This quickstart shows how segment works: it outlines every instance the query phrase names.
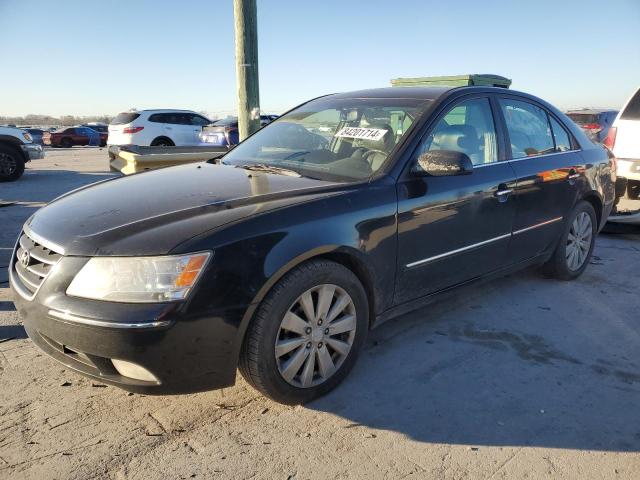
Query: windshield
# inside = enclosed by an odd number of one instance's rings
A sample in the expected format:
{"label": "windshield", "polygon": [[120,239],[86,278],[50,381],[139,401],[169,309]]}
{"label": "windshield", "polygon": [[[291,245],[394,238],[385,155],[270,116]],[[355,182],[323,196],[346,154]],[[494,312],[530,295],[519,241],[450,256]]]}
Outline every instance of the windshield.
{"label": "windshield", "polygon": [[255,165],[277,167],[295,172],[303,176],[336,181],[356,181],[368,178],[381,168],[390,153],[424,109],[428,101],[420,99],[333,99],[329,97],[310,102],[276,120],[237,146],[223,158],[223,164],[244,167]]}

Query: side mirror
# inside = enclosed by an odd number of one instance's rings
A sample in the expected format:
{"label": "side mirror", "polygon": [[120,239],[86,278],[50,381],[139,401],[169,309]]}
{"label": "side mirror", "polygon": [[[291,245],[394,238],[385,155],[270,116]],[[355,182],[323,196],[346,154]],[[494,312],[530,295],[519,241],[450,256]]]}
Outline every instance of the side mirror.
{"label": "side mirror", "polygon": [[419,175],[440,176],[446,176],[467,175],[472,173],[473,169],[473,165],[471,160],[467,154],[458,151],[442,150],[434,150],[423,153],[419,156],[414,173]]}

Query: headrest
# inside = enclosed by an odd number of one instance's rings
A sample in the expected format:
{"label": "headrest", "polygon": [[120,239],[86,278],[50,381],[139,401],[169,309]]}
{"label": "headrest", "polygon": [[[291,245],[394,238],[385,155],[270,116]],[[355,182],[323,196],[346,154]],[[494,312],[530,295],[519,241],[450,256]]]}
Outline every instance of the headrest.
{"label": "headrest", "polygon": [[433,149],[444,150],[464,151],[466,152],[479,150],[480,144],[475,128],[470,125],[452,125],[446,127],[435,134],[433,141]]}

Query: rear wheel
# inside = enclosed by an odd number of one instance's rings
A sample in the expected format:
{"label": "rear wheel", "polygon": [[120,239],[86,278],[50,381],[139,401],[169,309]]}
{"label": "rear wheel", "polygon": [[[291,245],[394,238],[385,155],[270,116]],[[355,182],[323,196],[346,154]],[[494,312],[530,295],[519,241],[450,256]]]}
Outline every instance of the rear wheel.
{"label": "rear wheel", "polygon": [[365,339],[368,328],[368,304],[365,292],[357,277],[342,265],[330,261],[316,260],[299,266],[277,283],[259,307],[246,335],[240,359],[240,371],[248,382],[265,395],[280,403],[295,404],[308,402],[330,391],[340,383],[352,368]]}
{"label": "rear wheel", "polygon": [[150,146],[175,146],[175,144],[168,138],[164,137],[160,137],[155,139],[151,142]]}
{"label": "rear wheel", "polygon": [[545,271],[555,277],[562,280],[572,280],[581,275],[588,265],[594,247],[597,230],[597,219],[592,205],[585,201],[580,201],[569,216],[568,220],[557,247],[553,255],[545,266]]}
{"label": "rear wheel", "polygon": [[14,147],[6,145],[0,145],[0,182],[14,181],[21,177],[25,168],[25,161],[23,155]]}

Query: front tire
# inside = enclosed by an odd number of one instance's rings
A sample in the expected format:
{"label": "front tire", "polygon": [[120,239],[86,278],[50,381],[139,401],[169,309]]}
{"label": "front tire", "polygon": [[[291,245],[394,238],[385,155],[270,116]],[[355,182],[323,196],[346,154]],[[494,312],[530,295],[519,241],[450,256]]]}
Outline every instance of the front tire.
{"label": "front tire", "polygon": [[14,181],[21,177],[24,172],[25,166],[25,161],[23,156],[19,153],[17,149],[6,145],[0,145],[0,182],[5,182]]}
{"label": "front tire", "polygon": [[248,329],[242,348],[239,368],[244,378],[255,388],[268,397],[280,403],[293,405],[308,402],[325,394],[337,386],[351,370],[364,343],[368,328],[368,303],[365,291],[355,274],[340,264],[325,260],[313,260],[299,266],[284,276],[273,288],[260,305]]}
{"label": "front tire", "polygon": [[580,276],[586,268],[590,260],[594,248],[597,231],[597,218],[593,207],[589,202],[580,201],[570,214],[554,254],[544,267],[546,273],[561,280],[572,280]]}

